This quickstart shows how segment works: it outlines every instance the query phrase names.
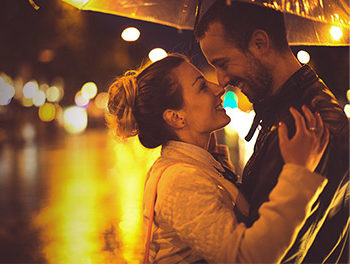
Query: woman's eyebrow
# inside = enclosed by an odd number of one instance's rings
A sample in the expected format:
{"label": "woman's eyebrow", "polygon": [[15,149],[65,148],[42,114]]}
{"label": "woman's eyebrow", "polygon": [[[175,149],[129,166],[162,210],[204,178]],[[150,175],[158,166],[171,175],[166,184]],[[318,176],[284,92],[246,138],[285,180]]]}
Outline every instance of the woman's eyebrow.
{"label": "woman's eyebrow", "polygon": [[197,77],[193,83],[192,86],[194,86],[197,81],[201,79],[203,79],[205,78],[201,75]]}

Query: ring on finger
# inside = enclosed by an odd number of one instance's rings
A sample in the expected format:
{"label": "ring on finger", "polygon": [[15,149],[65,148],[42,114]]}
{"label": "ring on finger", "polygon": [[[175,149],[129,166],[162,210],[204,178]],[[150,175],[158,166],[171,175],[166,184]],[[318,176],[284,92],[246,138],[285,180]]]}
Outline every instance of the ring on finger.
{"label": "ring on finger", "polygon": [[311,127],[310,126],[309,131],[314,132],[316,131],[316,128],[315,127]]}

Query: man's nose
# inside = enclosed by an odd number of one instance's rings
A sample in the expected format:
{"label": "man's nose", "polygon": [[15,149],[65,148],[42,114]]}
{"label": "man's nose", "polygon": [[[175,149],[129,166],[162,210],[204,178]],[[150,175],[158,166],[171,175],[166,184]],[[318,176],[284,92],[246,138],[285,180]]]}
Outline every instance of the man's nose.
{"label": "man's nose", "polygon": [[230,79],[224,71],[220,69],[216,69],[217,79],[220,86],[225,87],[228,83]]}
{"label": "man's nose", "polygon": [[223,86],[219,85],[213,83],[212,88],[212,90],[215,96],[220,97],[225,93],[225,88]]}

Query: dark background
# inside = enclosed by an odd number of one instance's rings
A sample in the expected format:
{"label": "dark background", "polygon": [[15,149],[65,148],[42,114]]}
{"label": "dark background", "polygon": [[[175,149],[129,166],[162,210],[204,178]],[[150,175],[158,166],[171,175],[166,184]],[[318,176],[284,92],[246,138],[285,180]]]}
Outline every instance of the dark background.
{"label": "dark background", "polygon": [[[1,0],[0,17],[0,72],[4,72],[13,78],[19,75],[24,75],[31,79],[44,80],[49,83],[56,77],[62,77],[65,83],[65,96],[61,104],[72,104],[75,93],[80,89],[82,84],[88,81],[95,81],[100,91],[105,90],[113,78],[128,69],[136,67],[147,60],[148,53],[152,48],[160,47],[169,52],[176,52],[187,53],[192,36],[192,31],[185,31],[179,32],[177,29],[152,23],[95,12],[87,11],[81,11],[59,0],[35,1],[41,7],[36,11],[27,0]],[[345,95],[349,85],[349,47],[329,47],[297,46],[292,48],[294,53],[301,49],[308,51],[311,56],[310,64],[324,80],[343,105],[347,102]],[[124,42],[119,35],[126,26],[137,26],[141,32],[140,38],[135,42]],[[194,54],[194,63],[201,68],[205,65],[205,61],[197,45],[195,45]],[[52,50],[53,59],[45,63],[39,60],[40,54],[47,49]]]}

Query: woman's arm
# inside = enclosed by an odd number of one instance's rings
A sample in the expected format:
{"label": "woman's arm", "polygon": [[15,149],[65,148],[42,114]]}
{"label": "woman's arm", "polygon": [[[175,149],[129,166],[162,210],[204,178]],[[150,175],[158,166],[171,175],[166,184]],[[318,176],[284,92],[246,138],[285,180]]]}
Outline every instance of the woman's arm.
{"label": "woman's arm", "polygon": [[198,253],[202,257],[211,262],[222,263],[237,263],[276,262],[283,254],[295,237],[304,220],[310,212],[310,207],[321,191],[327,181],[319,175],[315,174],[304,168],[293,164],[286,164],[283,169],[277,185],[270,195],[270,201],[264,204],[260,209],[260,217],[252,227],[248,228],[243,224],[238,224],[232,208],[225,201],[225,195],[220,188],[194,168],[184,168],[180,171],[174,167],[167,172],[167,179],[170,174],[173,180],[168,181],[166,186],[161,186],[168,191],[161,191],[158,202],[160,215],[156,216],[157,221],[170,224],[182,241]]}
{"label": "woman's arm", "polygon": [[[281,143],[296,155],[299,151],[308,152],[311,157],[306,163],[304,159],[295,158],[292,154],[290,161],[284,166],[277,184],[269,196],[270,200],[259,209],[260,217],[249,229],[243,224],[238,224],[232,209],[227,203],[221,190],[215,183],[200,175],[200,171],[194,168],[184,168],[175,172],[168,171],[168,176],[173,175],[172,180],[168,181],[159,200],[160,212],[158,221],[165,221],[172,226],[178,235],[184,242],[208,261],[217,262],[277,262],[294,239],[302,224],[310,212],[311,205],[326,184],[326,179],[297,164],[301,159],[305,166],[311,169],[317,165],[319,153],[323,151],[327,142],[323,137],[327,137],[327,132],[315,135],[305,131],[305,123],[296,115],[298,132],[291,140],[283,137],[285,132],[283,125],[280,133]],[[319,130],[322,124],[318,124],[319,120],[317,118],[315,124]],[[299,140],[301,136],[306,143]],[[318,141],[313,139],[318,136]],[[306,159],[310,158],[306,154]]]}

